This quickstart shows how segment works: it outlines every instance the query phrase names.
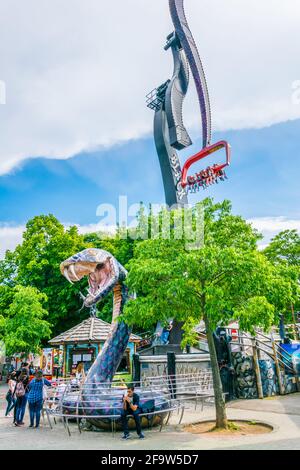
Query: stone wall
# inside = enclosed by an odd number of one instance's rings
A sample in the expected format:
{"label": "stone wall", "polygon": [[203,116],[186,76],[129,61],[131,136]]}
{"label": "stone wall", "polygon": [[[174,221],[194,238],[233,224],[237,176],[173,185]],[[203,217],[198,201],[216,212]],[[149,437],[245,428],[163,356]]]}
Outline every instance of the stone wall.
{"label": "stone wall", "polygon": [[[234,352],[232,355],[232,361],[235,372],[235,387],[236,397],[245,399],[258,398],[256,378],[252,356],[247,356],[240,352]],[[271,359],[266,360],[259,360],[259,364],[261,376],[263,392],[264,397],[271,397],[279,394],[279,388],[275,365]],[[293,377],[282,373],[282,381],[285,393],[292,393],[297,391],[296,383],[294,383]]]}
{"label": "stone wall", "polygon": [[279,389],[277,381],[275,363],[271,360],[259,360],[259,364],[261,376],[263,392],[264,397],[270,397],[279,394]]}
{"label": "stone wall", "polygon": [[235,387],[236,397],[239,398],[249,399],[252,398],[258,398],[255,372],[253,366],[253,358],[250,356],[245,356],[240,352],[232,352],[232,364],[234,368],[235,372]]}
{"label": "stone wall", "polygon": [[[197,374],[199,370],[206,369],[210,369],[210,359],[209,354],[203,353],[195,353],[193,354],[177,354],[175,360],[176,374],[183,375],[193,374]],[[141,379],[145,379],[146,377],[150,377],[163,376],[168,374],[167,355],[155,356],[146,356],[140,355],[139,358]]]}

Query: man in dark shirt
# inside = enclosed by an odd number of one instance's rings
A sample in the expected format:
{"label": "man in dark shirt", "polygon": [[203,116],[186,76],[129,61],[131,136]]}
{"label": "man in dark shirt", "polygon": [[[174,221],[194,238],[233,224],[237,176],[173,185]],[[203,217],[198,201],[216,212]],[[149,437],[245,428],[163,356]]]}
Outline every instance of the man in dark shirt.
{"label": "man in dark shirt", "polygon": [[142,433],[139,412],[140,414],[139,405],[139,398],[138,394],[134,393],[134,386],[128,386],[127,394],[123,396],[123,408],[121,414],[122,427],[124,432],[122,439],[126,440],[130,438],[128,426],[128,418],[127,420],[128,415],[133,415],[136,425],[136,430],[138,435],[140,439],[144,439],[144,434]]}

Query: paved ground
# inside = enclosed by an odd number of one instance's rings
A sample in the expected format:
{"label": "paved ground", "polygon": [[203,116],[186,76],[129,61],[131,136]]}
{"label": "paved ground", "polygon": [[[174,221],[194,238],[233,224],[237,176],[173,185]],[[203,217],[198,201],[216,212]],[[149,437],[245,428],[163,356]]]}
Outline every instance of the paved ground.
{"label": "paved ground", "polygon": [[[173,417],[170,425],[161,433],[156,429],[146,433],[145,441],[140,441],[134,436],[130,441],[122,442],[119,434],[113,439],[110,433],[98,432],[85,432],[80,436],[76,426],[71,425],[72,437],[68,437],[62,425],[58,424],[52,431],[46,424],[38,430],[30,429],[26,426],[22,428],[17,428],[12,425],[11,420],[4,417],[5,387],[0,386],[0,449],[49,449],[56,450],[61,449],[130,450],[134,449],[155,450],[191,450],[214,449],[295,449],[300,450],[300,393],[291,395],[262,400],[240,400],[232,403],[228,408],[228,416],[233,419],[250,419],[256,421],[262,421],[272,425],[275,431],[266,435],[234,437],[203,437],[184,432],[181,426],[177,426],[177,416]],[[214,407],[207,405],[202,413],[199,407],[197,411],[191,409],[186,411],[184,419],[185,424],[207,419],[214,418]]]}

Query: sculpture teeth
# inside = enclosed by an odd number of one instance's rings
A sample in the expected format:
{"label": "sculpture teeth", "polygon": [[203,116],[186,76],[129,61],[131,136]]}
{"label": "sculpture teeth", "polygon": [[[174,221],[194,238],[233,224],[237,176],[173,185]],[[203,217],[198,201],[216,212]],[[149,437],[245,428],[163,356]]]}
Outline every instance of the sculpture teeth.
{"label": "sculpture teeth", "polygon": [[68,269],[69,268],[65,268],[64,271],[64,275],[67,280],[72,284],[73,284],[73,283],[70,278],[69,276]]}
{"label": "sculpture teeth", "polygon": [[71,272],[71,273],[76,280],[78,281],[80,280],[77,275],[75,271],[75,267],[73,264],[69,266],[69,268]]}

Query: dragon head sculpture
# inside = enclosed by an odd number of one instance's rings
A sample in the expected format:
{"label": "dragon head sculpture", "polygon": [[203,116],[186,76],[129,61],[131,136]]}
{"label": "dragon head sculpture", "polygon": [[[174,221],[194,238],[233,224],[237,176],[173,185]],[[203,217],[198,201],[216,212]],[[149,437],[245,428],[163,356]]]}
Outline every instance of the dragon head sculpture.
{"label": "dragon head sculpture", "polygon": [[60,264],[60,268],[61,272],[68,281],[72,284],[81,280],[82,278],[87,277],[89,285],[87,296],[84,296],[84,305],[89,308],[94,306],[110,292],[115,287],[118,282],[124,281],[127,275],[127,272],[123,266],[108,252],[101,249],[89,248],[72,256]]}

